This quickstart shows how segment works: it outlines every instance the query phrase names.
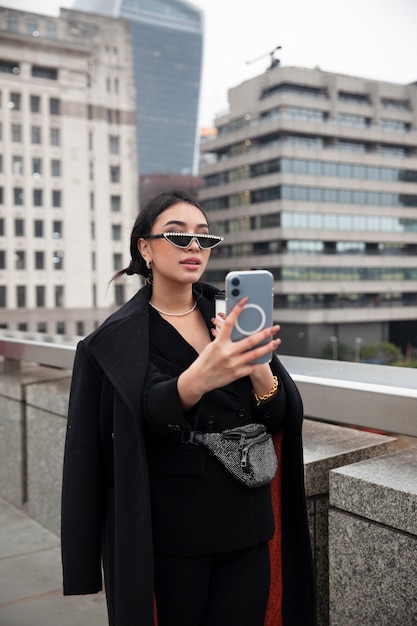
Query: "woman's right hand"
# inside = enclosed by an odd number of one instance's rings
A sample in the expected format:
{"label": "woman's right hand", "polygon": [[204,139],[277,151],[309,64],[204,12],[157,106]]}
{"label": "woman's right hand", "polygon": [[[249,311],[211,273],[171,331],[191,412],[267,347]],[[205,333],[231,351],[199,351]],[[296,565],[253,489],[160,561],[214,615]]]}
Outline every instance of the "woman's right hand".
{"label": "woman's right hand", "polygon": [[[213,333],[215,338],[201,353],[188,369],[181,374],[178,379],[178,391],[184,410],[188,410],[197,403],[206,392],[226,385],[240,378],[252,375],[255,371],[256,365],[252,362],[269,352],[274,351],[281,343],[281,339],[274,339],[274,335],[281,329],[278,325],[264,329],[239,341],[232,341],[231,336],[232,330],[248,299],[243,297],[224,320],[215,319]],[[258,344],[269,339],[263,346]]]}

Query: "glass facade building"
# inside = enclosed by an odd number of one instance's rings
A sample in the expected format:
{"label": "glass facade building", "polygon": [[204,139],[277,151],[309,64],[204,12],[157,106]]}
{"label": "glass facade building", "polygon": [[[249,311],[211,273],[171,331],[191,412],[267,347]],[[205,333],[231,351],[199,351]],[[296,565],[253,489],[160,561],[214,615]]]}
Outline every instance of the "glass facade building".
{"label": "glass facade building", "polygon": [[225,274],[231,269],[269,269],[275,277],[275,320],[282,325],[283,346],[287,354],[321,357],[330,340],[353,347],[359,338],[367,346],[390,340],[405,351],[417,345],[417,84],[402,85],[293,67],[278,67],[229,90],[229,112],[216,119],[217,136],[200,147],[211,159],[199,170],[204,184],[199,196],[217,232],[225,236],[225,242],[214,250],[206,276],[207,281],[222,286]]}
{"label": "glass facade building", "polygon": [[203,12],[188,2],[177,0],[75,0],[73,9],[124,18],[130,21],[136,93],[137,123],[138,167],[140,176],[159,173],[194,174],[197,161],[198,117],[202,59],[203,29]]}

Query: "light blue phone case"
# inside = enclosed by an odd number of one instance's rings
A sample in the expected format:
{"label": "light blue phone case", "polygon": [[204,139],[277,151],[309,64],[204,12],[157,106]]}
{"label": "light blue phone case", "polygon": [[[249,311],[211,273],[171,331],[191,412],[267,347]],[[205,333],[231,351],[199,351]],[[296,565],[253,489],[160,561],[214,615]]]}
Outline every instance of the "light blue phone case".
{"label": "light blue phone case", "polygon": [[[273,276],[268,270],[251,270],[247,271],[233,271],[228,273],[225,280],[226,306],[226,315],[230,312],[235,305],[242,297],[247,296],[248,300],[233,329],[231,337],[233,341],[238,341],[264,328],[272,326],[273,294]],[[268,353],[253,362],[258,363],[266,363],[270,361],[272,357],[272,353]]]}

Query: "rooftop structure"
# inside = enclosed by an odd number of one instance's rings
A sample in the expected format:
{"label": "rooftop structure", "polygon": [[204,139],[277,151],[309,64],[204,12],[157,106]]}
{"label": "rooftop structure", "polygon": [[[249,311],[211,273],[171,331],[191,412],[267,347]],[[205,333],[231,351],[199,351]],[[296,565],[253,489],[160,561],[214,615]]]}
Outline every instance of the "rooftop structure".
{"label": "rooftop structure", "polygon": [[225,243],[215,250],[206,277],[208,281],[221,285],[228,269],[267,268],[275,277],[274,319],[282,325],[283,350],[287,355],[320,356],[332,344],[337,356],[343,345],[353,352],[364,346],[390,340],[406,351],[417,345],[417,84],[402,85],[294,67],[273,66],[268,71],[229,90],[229,112],[216,119],[217,136],[201,144],[201,150],[213,158],[199,169],[203,182],[200,198],[219,234],[225,234]]}

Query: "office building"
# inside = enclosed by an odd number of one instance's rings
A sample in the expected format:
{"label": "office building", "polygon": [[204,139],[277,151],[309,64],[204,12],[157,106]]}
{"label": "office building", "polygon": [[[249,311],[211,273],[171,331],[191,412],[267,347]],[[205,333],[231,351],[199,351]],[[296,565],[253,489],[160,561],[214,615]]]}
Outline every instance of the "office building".
{"label": "office building", "polygon": [[185,0],[97,0],[75,0],[73,8],[128,19],[131,26],[132,46],[136,92],[137,138],[139,175],[144,176],[152,174],[177,174],[186,175],[195,174],[198,168],[198,115],[202,60],[203,20],[202,11]]}
{"label": "office building", "polygon": [[112,274],[129,264],[129,235],[137,210],[137,171],[135,97],[129,25],[127,21],[62,9],[57,18],[0,7],[0,323],[2,328],[74,335],[82,335],[90,331],[135,290],[139,284],[133,278],[109,284]]}
{"label": "office building", "polygon": [[219,234],[225,234],[225,244],[214,250],[206,280],[221,285],[228,269],[267,268],[275,276],[274,319],[282,325],[283,353],[306,356],[322,356],[325,348],[333,344],[333,354],[338,355],[343,346],[358,356],[361,347],[391,341],[406,351],[417,343],[417,83],[403,85],[308,69],[275,66],[262,74],[229,90],[229,112],[216,119],[217,136],[201,145],[202,151],[211,154],[215,162],[205,164],[200,171],[203,181],[200,197]]}

